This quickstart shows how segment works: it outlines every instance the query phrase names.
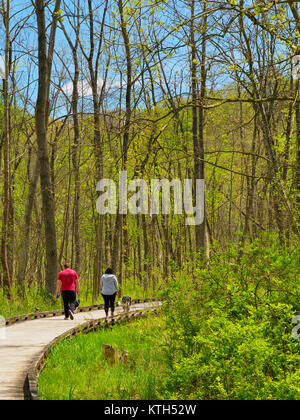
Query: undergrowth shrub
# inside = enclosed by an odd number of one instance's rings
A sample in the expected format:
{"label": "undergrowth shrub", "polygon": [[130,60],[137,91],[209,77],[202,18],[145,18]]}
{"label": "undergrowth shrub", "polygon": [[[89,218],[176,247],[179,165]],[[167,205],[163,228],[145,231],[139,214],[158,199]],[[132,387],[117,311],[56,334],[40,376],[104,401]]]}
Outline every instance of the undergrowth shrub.
{"label": "undergrowth shrub", "polygon": [[233,247],[224,253],[217,253],[211,258],[209,267],[201,267],[199,262],[192,272],[182,271],[163,293],[169,345],[165,350],[170,369],[170,375],[165,379],[162,394],[163,398],[180,399],[192,398],[199,399],[300,399],[300,361],[299,342],[291,336],[293,315],[300,313],[299,300],[299,248],[288,250],[282,249],[274,237],[263,235],[254,241],[246,245],[242,254]]}

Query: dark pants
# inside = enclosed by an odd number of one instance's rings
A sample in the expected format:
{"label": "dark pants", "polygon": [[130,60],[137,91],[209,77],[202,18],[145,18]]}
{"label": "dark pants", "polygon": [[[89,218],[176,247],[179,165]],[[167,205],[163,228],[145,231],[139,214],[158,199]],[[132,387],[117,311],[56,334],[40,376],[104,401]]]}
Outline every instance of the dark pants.
{"label": "dark pants", "polygon": [[62,295],[64,307],[64,313],[66,318],[70,317],[69,316],[70,306],[71,304],[75,304],[76,298],[76,293],[75,291],[65,290],[66,291],[62,291]]}
{"label": "dark pants", "polygon": [[112,312],[114,312],[115,307],[114,305],[115,303],[116,293],[112,294],[114,295],[106,295],[102,294],[102,295],[104,299],[104,307],[106,315],[108,315],[109,307],[110,307]]}

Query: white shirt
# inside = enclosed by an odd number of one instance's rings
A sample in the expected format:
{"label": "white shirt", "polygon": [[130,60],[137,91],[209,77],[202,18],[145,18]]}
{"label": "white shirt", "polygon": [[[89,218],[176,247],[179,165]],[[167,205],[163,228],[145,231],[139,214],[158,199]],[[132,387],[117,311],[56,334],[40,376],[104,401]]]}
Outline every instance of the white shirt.
{"label": "white shirt", "polygon": [[112,295],[118,291],[118,282],[116,276],[112,274],[105,274],[101,277],[100,281],[100,285],[102,294],[107,295]]}

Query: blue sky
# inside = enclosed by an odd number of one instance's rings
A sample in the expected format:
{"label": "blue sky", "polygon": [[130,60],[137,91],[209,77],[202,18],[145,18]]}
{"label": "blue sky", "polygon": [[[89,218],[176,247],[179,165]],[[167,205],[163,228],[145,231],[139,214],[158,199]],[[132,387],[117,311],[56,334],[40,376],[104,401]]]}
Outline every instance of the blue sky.
{"label": "blue sky", "polygon": [[[189,63],[187,59],[187,33],[181,28],[178,32],[174,31],[171,36],[164,38],[170,29],[176,28],[176,24],[189,18],[190,12],[184,1],[176,1],[176,13],[174,15],[173,0],[169,0],[159,7],[153,16],[149,13],[150,8],[145,10],[142,21],[144,32],[148,37],[147,41],[151,47],[155,41],[151,30],[147,32],[147,28],[151,28],[155,23],[157,36],[159,40],[165,39],[160,45],[159,49],[169,86],[173,95],[188,95],[190,83],[189,76]],[[37,44],[36,21],[32,4],[30,0],[12,0],[11,5],[11,18],[12,37],[20,26],[20,22],[26,23],[13,44],[13,57],[16,61],[16,79],[20,102],[24,101],[25,94],[29,93],[28,109],[32,112],[35,104],[37,89]],[[208,88],[213,84],[215,88],[220,88],[232,82],[230,66],[223,65],[224,57],[220,52],[220,47],[225,48],[228,55],[228,60],[233,59],[240,61],[241,57],[239,50],[230,51],[230,45],[234,38],[227,34],[225,38],[217,37],[221,30],[217,26],[222,24],[222,20],[228,18],[221,12],[217,12],[209,22],[209,33],[214,33],[214,37],[208,41],[207,50],[207,64],[211,66],[208,76]],[[101,54],[98,79],[100,91],[103,80],[108,55],[119,56],[117,60],[112,58],[108,74],[108,81],[109,91],[106,98],[106,109],[112,109],[119,103],[120,89],[124,90],[126,85],[125,58],[124,48],[118,38],[108,45],[113,36],[109,33],[113,18],[110,13],[108,24],[105,30],[107,49]],[[51,93],[59,107],[55,116],[66,114],[66,97],[70,97],[72,81],[73,65],[70,50],[62,30],[57,28],[56,52],[53,65]],[[142,67],[141,52],[137,45],[139,41],[136,28],[129,25],[132,44],[131,50],[136,69],[134,70],[135,76],[140,74],[140,78],[135,82],[135,89],[137,96],[141,86],[141,75]],[[86,113],[92,109],[91,93],[87,65],[82,53],[79,54],[81,73],[81,88],[84,99],[83,103]],[[154,63],[157,57],[150,64],[157,83],[156,91],[158,100],[165,93],[160,90],[159,81],[162,76],[161,69],[156,71]],[[88,38],[88,26],[83,21],[80,38],[88,52],[89,45]],[[0,54],[4,55],[4,34],[3,21],[0,25]],[[99,1],[94,0],[93,5],[97,6],[98,20],[101,21],[103,9]],[[63,23],[73,40],[74,34],[65,15]],[[285,48],[278,43],[277,50],[285,52]],[[144,71],[145,83],[149,82],[148,73]],[[97,34],[99,24],[95,23],[95,33]],[[201,11],[202,5],[198,2],[200,9],[196,10],[196,14]],[[63,16],[66,11],[62,4]],[[167,87],[164,82],[162,84],[167,92]],[[58,86],[62,92],[58,95]],[[87,9],[82,13],[87,16]],[[85,10],[87,1],[83,3]],[[120,30],[117,35],[121,35]]]}

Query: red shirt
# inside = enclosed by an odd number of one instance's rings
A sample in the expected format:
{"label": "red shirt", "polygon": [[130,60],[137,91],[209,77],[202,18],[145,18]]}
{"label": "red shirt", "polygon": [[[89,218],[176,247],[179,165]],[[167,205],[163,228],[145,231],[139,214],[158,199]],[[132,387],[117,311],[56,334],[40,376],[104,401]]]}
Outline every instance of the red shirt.
{"label": "red shirt", "polygon": [[58,281],[59,279],[62,283],[62,287],[61,290],[63,291],[68,290],[75,291],[75,280],[79,278],[77,272],[71,269],[66,269],[62,271],[61,271],[58,276]]}

